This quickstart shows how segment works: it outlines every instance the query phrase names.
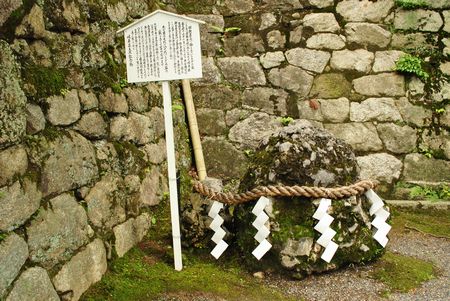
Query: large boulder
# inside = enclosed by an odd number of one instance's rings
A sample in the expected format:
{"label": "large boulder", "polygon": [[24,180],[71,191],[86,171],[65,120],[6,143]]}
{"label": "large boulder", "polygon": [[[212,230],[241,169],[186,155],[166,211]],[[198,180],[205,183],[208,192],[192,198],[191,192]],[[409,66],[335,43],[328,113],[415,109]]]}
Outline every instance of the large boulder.
{"label": "large boulder", "polygon": [[[333,200],[328,213],[335,218],[330,227],[337,232],[333,240],[340,246],[330,264],[320,258],[323,248],[316,242],[321,234],[313,229],[317,221],[312,218],[320,200],[301,197],[272,197],[266,211],[270,217],[268,224],[272,234],[267,238],[274,246],[259,263],[251,254],[245,260],[250,266],[259,269],[272,269],[287,270],[293,277],[302,277],[307,274],[332,270],[345,265],[373,260],[380,255],[382,248],[372,238],[369,210],[370,204],[363,196],[353,196],[345,199]],[[256,152],[252,163],[240,186],[242,192],[261,185],[300,185],[330,187],[353,184],[359,180],[359,169],[352,147],[323,130],[296,121],[294,124],[283,128],[264,140]],[[243,253],[249,254],[258,244],[254,238],[257,230],[251,225],[255,218],[251,211],[255,202],[251,202],[239,206],[234,210],[236,241]]]}

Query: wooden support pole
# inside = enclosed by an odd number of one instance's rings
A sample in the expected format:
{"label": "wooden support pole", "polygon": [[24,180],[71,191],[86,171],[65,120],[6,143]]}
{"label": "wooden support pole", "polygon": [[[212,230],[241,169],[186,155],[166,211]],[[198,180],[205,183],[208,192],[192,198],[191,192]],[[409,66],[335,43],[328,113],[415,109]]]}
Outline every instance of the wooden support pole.
{"label": "wooden support pole", "polygon": [[207,176],[202,147],[199,133],[198,126],[193,99],[190,83],[190,81],[186,79],[182,79],[182,85],[183,91],[189,126],[193,147],[196,166],[200,182],[203,181]]}

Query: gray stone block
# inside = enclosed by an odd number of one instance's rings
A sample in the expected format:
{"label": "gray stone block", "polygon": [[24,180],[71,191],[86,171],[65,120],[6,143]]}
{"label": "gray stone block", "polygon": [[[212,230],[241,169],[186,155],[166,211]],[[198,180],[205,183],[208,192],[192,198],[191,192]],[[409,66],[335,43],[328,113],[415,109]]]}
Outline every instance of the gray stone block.
{"label": "gray stone block", "polygon": [[378,151],[382,150],[383,146],[378,134],[374,125],[370,123],[344,123],[342,124],[324,124],[325,129],[331,132],[332,134],[348,143],[357,151],[365,152],[370,151]]}
{"label": "gray stone block", "polygon": [[61,135],[53,141],[49,142],[49,146],[41,149],[50,155],[44,158],[42,164],[41,188],[44,196],[60,193],[83,186],[90,182],[98,176],[98,169],[94,149],[91,143],[82,136],[70,130],[66,135]]}
{"label": "gray stone block", "polygon": [[46,122],[45,117],[40,107],[36,105],[32,104],[27,104],[26,107],[26,125],[27,133],[30,134],[35,134],[41,131],[45,128]]}
{"label": "gray stone block", "polygon": [[96,227],[108,230],[112,229],[112,227],[126,220],[124,195],[120,193],[121,190],[122,180],[119,176],[108,175],[103,177],[100,181],[95,184],[89,192],[85,199],[88,207],[88,217],[90,222]]}
{"label": "gray stone block", "polygon": [[243,57],[218,58],[218,65],[222,72],[226,80],[231,82],[242,86],[247,87],[258,85],[266,85],[266,79],[263,71],[259,62],[257,58]]}
{"label": "gray stone block", "polygon": [[333,13],[313,13],[312,14],[308,14],[304,17],[302,22],[304,27],[308,27],[312,28],[314,32],[331,32],[333,33],[339,31],[340,29],[339,25]]}
{"label": "gray stone block", "polygon": [[95,111],[93,111],[82,115],[81,119],[75,124],[74,128],[86,137],[94,139],[98,139],[105,138],[107,133],[107,125],[103,118],[101,114]]}
{"label": "gray stone block", "polygon": [[13,230],[24,224],[29,217],[39,208],[42,194],[38,189],[36,184],[27,178],[23,180],[22,184],[18,181],[9,187],[7,186],[0,188],[0,230],[5,232]]}
{"label": "gray stone block", "polygon": [[345,21],[352,22],[372,22],[377,23],[383,20],[389,13],[394,4],[394,0],[380,0],[375,2],[368,0],[345,0],[339,2],[336,7],[336,12],[343,17]]}
{"label": "gray stone block", "polygon": [[28,248],[26,242],[21,237],[14,233],[12,233],[4,239],[0,244],[0,298],[3,297],[8,287],[13,281],[19,273],[23,265],[28,257]]}
{"label": "gray stone block", "polygon": [[354,102],[350,103],[350,120],[354,122],[381,121],[381,122],[392,121],[402,121],[402,118],[395,104],[394,99],[390,98],[369,98],[360,103]]}
{"label": "gray stone block", "polygon": [[124,223],[117,226],[113,228],[115,239],[115,248],[116,252],[119,257],[123,257],[131,248],[141,241],[147,232],[150,227],[151,223],[151,219],[149,214],[145,213],[135,218],[137,219],[132,218]]}
{"label": "gray stone block", "polygon": [[[222,138],[211,138],[207,137],[202,141],[206,167],[208,171],[208,175],[211,176],[223,179],[241,178],[245,172],[247,167],[247,159],[242,151],[240,151],[229,142]],[[230,162],[234,162],[231,165]]]}
{"label": "gray stone block", "polygon": [[413,152],[416,148],[417,137],[416,130],[408,126],[400,126],[395,124],[388,123],[384,124],[378,124],[377,128],[379,135],[385,146],[387,150],[393,153],[397,154],[408,153]]}
{"label": "gray stone block", "polygon": [[330,57],[330,53],[323,51],[306,49],[304,48],[293,48],[295,49],[287,50],[285,54],[287,59],[290,64],[299,67],[306,70],[311,71],[318,73],[322,73],[328,63]]}
{"label": "gray stone block", "polygon": [[74,197],[69,194],[63,194],[50,200],[51,207],[46,210],[42,210],[26,229],[28,238],[28,242],[30,253],[30,259],[46,268],[50,268],[61,262],[69,259],[74,251],[88,242],[90,233],[92,235],[92,230],[88,224],[86,213],[83,207],[77,203]]}
{"label": "gray stone block", "polygon": [[284,68],[277,68],[271,69],[268,75],[269,81],[275,86],[295,92],[299,94],[299,96],[307,96],[311,88],[314,77],[302,69],[297,67],[292,66],[288,66]]}
{"label": "gray stone block", "polygon": [[362,46],[367,46],[379,48],[383,48],[387,46],[391,39],[391,33],[380,26],[375,24],[365,23],[347,23],[345,26],[345,31],[347,38],[347,42],[356,44]]}
{"label": "gray stone block", "polygon": [[64,298],[75,301],[79,299],[82,294],[93,284],[100,281],[107,268],[106,253],[103,243],[100,239],[96,239],[85,248],[73,257],[59,271],[53,279],[53,283],[56,289],[60,294],[64,293],[68,294]]}
{"label": "gray stone block", "polygon": [[306,42],[307,47],[309,48],[316,49],[320,49],[339,50],[344,48],[345,46],[345,40],[343,36],[335,35],[337,34],[327,33],[319,33],[310,37]]}
{"label": "gray stone block", "polygon": [[224,111],[216,109],[201,108],[197,110],[197,117],[199,132],[202,135],[216,136],[223,135],[227,133],[227,128],[225,122],[225,115]]}
{"label": "gray stone block", "polygon": [[443,21],[439,13],[431,10],[418,9],[414,10],[398,10],[395,12],[394,25],[396,29],[405,30],[416,30],[428,32],[436,32],[440,29],[443,24]]}
{"label": "gray stone block", "polygon": [[331,68],[336,70],[343,71],[355,71],[363,73],[369,73],[374,57],[373,53],[363,49],[358,49],[353,51],[349,50],[333,51],[330,64]]}
{"label": "gray stone block", "polygon": [[63,96],[53,96],[49,97],[46,101],[48,106],[47,114],[47,118],[52,125],[69,125],[77,121],[80,117],[80,112],[81,108],[78,96],[77,90],[72,90]]}
{"label": "gray stone block", "polygon": [[15,146],[6,149],[0,152],[0,187],[9,184],[13,181],[15,177],[23,175],[26,171],[28,167],[28,157],[24,147],[22,146]]}
{"label": "gray stone block", "polygon": [[440,160],[432,158],[428,158],[423,155],[415,153],[406,155],[404,162],[404,169],[402,178],[406,181],[411,181],[415,182],[419,181],[432,182],[450,182],[450,162],[446,160]]}
{"label": "gray stone block", "polygon": [[6,301],[14,301],[33,300],[40,301],[38,300],[47,301],[59,301],[60,299],[54,288],[52,283],[48,275],[46,270],[40,267],[32,267],[23,272],[15,283],[12,290],[6,299]]}
{"label": "gray stone block", "polygon": [[405,96],[405,85],[404,76],[392,73],[383,73],[381,74],[373,75],[369,75],[353,80],[353,86],[355,91],[360,94],[370,96]]}
{"label": "gray stone block", "polygon": [[376,154],[372,154],[364,156],[358,157],[357,158],[358,165],[360,166],[360,175],[361,179],[366,179],[377,180],[384,183],[391,183],[400,177],[401,172],[403,165],[401,161],[395,157],[389,154],[385,153],[380,153]]}

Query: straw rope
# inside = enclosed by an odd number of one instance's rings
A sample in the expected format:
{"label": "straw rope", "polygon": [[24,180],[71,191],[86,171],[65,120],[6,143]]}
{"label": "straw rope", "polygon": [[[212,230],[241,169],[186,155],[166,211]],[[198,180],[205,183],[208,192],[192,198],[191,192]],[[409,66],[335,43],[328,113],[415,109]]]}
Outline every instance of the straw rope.
{"label": "straw rope", "polygon": [[194,185],[195,190],[204,196],[219,202],[231,205],[241,204],[258,198],[262,196],[287,196],[285,197],[301,196],[311,198],[319,198],[340,199],[363,194],[370,189],[374,189],[378,184],[378,182],[370,180],[363,180],[351,185],[332,188],[303,186],[286,186],[282,185],[270,186],[263,186],[257,187],[249,191],[241,193],[228,193],[218,192],[213,190],[196,179]]}

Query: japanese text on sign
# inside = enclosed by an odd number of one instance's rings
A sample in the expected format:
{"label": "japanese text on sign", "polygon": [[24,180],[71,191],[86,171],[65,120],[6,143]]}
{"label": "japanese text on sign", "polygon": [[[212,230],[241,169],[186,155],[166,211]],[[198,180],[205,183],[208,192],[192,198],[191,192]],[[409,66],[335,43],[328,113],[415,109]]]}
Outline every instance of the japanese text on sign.
{"label": "japanese text on sign", "polygon": [[197,23],[187,20],[170,16],[160,16],[156,15],[125,30],[125,37],[127,60],[127,66],[128,82],[140,82],[181,79],[194,78],[199,78],[202,76],[201,67],[201,56],[199,31]]}

